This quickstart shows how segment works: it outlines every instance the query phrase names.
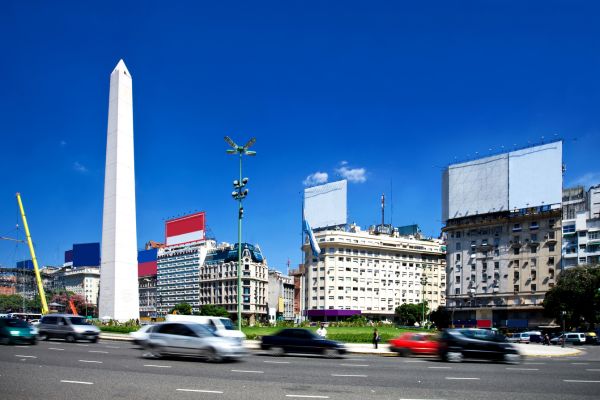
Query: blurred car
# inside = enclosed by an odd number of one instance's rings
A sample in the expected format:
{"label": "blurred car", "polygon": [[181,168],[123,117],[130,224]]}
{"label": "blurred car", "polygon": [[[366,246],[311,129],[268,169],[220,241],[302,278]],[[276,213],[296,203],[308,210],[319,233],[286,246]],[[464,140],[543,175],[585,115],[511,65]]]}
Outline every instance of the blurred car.
{"label": "blurred car", "polygon": [[516,346],[508,342],[504,336],[493,331],[482,329],[446,329],[442,334],[439,341],[439,354],[442,360],[450,362],[460,362],[464,359],[481,359],[499,361],[503,361],[510,364],[516,364],[521,362],[521,356]]}
{"label": "blurred car", "polygon": [[130,332],[129,335],[133,340],[134,344],[142,346],[145,343],[153,329],[154,329],[155,325],[143,325],[139,330],[134,332]]}
{"label": "blurred car", "polygon": [[343,344],[317,336],[316,334],[309,330],[297,328],[288,328],[280,331],[275,334],[261,337],[261,349],[268,351],[275,355],[280,356],[286,353],[320,354],[331,358],[340,356],[346,353],[346,348]]}
{"label": "blurred car", "polygon": [[519,333],[513,333],[508,336],[507,337],[507,341],[517,343],[529,343],[530,341],[530,334],[521,332]]}
{"label": "blurred car", "polygon": [[159,358],[165,355],[195,357],[202,357],[211,362],[219,362],[225,360],[233,360],[245,356],[247,352],[241,341],[237,339],[220,337],[208,329],[202,324],[190,322],[165,322],[154,326],[144,343],[144,347],[147,351],[147,356]]}
{"label": "blurred car", "polygon": [[78,340],[88,340],[95,343],[98,339],[100,333],[100,329],[94,325],[90,324],[85,317],[77,316],[69,314],[52,314],[43,316],[37,327],[39,340],[47,340],[51,338],[59,338],[64,339],[68,342],[75,342]]}
{"label": "blurred car", "polygon": [[0,318],[0,343],[5,344],[11,344],[19,342],[23,342],[35,345],[37,342],[36,330],[25,321],[15,318]]}
{"label": "blurred car", "polygon": [[551,344],[557,345],[562,344],[564,337],[565,344],[581,345],[586,343],[585,333],[576,332],[569,333],[558,335],[560,336],[555,337],[550,340]]}
{"label": "blurred car", "polygon": [[594,332],[589,332],[585,333],[585,344],[598,345],[600,344],[600,342],[596,333]]}
{"label": "blurred car", "polygon": [[389,340],[390,350],[396,352],[401,356],[420,355],[436,355],[438,352],[438,344],[437,339],[433,334],[421,333],[407,332],[394,339]]}

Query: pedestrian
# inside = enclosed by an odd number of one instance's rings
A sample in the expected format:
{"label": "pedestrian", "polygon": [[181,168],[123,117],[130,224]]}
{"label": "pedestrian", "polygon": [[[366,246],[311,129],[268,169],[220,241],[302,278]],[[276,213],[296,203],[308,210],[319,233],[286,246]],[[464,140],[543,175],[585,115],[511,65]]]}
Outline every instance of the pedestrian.
{"label": "pedestrian", "polygon": [[375,349],[379,348],[378,347],[378,344],[381,339],[377,329],[376,327],[373,332],[373,344]]}
{"label": "pedestrian", "polygon": [[546,333],[544,336],[544,345],[548,345],[549,347],[550,343],[550,338],[548,334]]}
{"label": "pedestrian", "polygon": [[316,331],[317,335],[323,339],[325,339],[327,334],[324,323],[321,323],[320,328]]}

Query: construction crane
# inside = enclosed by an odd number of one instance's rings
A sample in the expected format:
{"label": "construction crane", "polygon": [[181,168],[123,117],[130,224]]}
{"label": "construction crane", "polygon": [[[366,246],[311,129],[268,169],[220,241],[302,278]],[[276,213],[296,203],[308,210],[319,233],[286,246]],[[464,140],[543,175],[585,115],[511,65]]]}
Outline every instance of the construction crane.
{"label": "construction crane", "polygon": [[20,211],[24,227],[26,238],[31,256],[35,274],[38,290],[40,296],[41,306],[41,314],[45,315],[49,312],[42,281],[33,244],[30,233],[24,209],[21,198],[20,193],[16,192],[16,196]]}

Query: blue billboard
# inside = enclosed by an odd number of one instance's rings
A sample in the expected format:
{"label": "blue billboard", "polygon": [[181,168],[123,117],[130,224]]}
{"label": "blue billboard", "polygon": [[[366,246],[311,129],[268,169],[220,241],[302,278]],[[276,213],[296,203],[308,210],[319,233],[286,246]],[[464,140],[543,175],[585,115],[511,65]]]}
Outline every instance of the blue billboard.
{"label": "blue billboard", "polygon": [[74,244],[72,251],[72,257],[73,267],[80,267],[87,266],[100,267],[100,243],[85,243],[83,244]]}

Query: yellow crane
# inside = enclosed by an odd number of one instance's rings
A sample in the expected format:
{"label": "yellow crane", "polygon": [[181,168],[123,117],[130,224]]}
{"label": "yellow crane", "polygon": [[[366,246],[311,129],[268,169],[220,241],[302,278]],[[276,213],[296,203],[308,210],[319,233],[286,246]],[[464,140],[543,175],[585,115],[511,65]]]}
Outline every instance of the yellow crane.
{"label": "yellow crane", "polygon": [[24,209],[21,198],[20,193],[16,193],[16,196],[22,218],[27,241],[33,264],[38,290],[40,296],[41,304],[41,312],[43,315],[48,314],[49,311],[43,286],[43,284],[38,266],[37,260],[34,249]]}

